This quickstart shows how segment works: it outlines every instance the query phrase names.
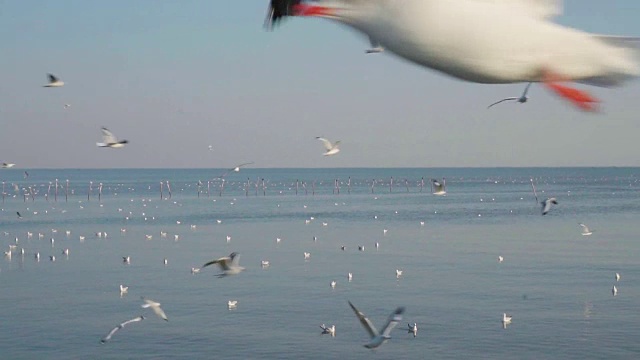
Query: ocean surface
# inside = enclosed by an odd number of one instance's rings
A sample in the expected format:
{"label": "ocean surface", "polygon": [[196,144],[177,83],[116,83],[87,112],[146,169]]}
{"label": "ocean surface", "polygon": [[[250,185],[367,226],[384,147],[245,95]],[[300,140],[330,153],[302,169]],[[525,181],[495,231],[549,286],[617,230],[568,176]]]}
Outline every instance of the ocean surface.
{"label": "ocean surface", "polygon": [[[0,359],[11,359],[475,359],[640,359],[640,168],[352,169],[245,169],[228,173],[221,189],[221,169],[175,170],[50,170],[26,169],[0,170],[5,194],[0,211],[0,248],[11,253],[11,257],[0,255]],[[363,347],[369,337],[348,305],[348,299],[380,329],[396,306],[406,307],[402,323],[391,333],[392,339],[374,351]],[[240,253],[240,264],[247,269],[238,275],[218,278],[219,269],[212,265],[193,275],[190,269],[233,252]],[[540,201],[554,195],[560,203],[543,217],[533,195],[530,179],[534,179]],[[141,296],[160,302],[169,319],[167,323],[142,306]],[[117,324],[140,315],[146,320],[125,326],[103,345],[100,341]],[[430,178],[446,179],[446,196],[431,195]],[[336,325],[336,337],[321,334],[320,324]],[[580,222],[593,229],[593,236],[581,236]],[[513,322],[503,329],[502,313],[513,315]],[[407,323],[418,323],[417,337],[407,331]],[[119,284],[130,287],[127,294],[120,295]],[[238,300],[237,308],[229,310],[228,300]],[[261,260],[268,260],[271,266],[262,268]],[[130,264],[123,263],[123,256],[131,256]],[[619,293],[611,294],[614,283]]]}

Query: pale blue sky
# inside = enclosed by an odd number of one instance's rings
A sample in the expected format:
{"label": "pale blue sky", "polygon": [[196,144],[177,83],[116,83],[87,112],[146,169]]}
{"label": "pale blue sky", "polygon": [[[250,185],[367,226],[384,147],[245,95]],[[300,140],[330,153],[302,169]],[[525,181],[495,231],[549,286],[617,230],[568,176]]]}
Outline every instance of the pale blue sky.
{"label": "pale blue sky", "polygon": [[[359,33],[322,19],[289,19],[272,33],[262,28],[268,0],[132,0],[97,1],[75,0],[0,0],[0,120],[0,161],[15,162],[20,168],[223,167],[254,160],[256,167],[352,167],[565,166],[640,166],[638,152],[640,80],[635,80],[618,89],[587,88],[604,102],[604,113],[596,115],[581,113],[541,88],[531,87],[531,101],[525,105],[507,104],[486,111],[486,105],[502,97],[519,94],[524,85],[483,85],[464,82],[407,63],[390,54],[364,56],[368,42]],[[565,2],[565,14],[556,20],[568,26],[599,33],[640,36],[640,0],[570,0]],[[96,149],[102,125],[132,143],[123,149]],[[342,153],[330,158],[321,156],[322,148],[315,135],[342,141]],[[48,71],[59,76],[67,85],[56,89],[42,89]],[[63,110],[65,102],[73,106]]]}

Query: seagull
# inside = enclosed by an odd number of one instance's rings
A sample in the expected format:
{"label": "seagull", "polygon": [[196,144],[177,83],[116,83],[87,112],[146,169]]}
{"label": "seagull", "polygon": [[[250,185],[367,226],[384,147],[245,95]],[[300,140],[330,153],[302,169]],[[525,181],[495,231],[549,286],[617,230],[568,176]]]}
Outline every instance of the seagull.
{"label": "seagull", "polygon": [[417,323],[412,324],[414,325],[408,324],[408,331],[409,333],[413,333],[414,337],[418,336],[417,335],[418,327],[417,328]]}
{"label": "seagull", "polygon": [[64,104],[63,107],[65,109],[67,109],[71,107],[71,104]]}
{"label": "seagull", "polygon": [[512,320],[512,316],[505,313],[503,313],[503,316],[502,323],[506,325],[506,324],[510,324]]}
{"label": "seagull", "polygon": [[551,91],[583,111],[596,111],[598,101],[587,92],[570,86],[563,82],[578,82],[596,86],[618,86],[640,74],[640,65],[634,51],[638,41],[634,38],[589,33],[552,22],[554,18],[562,13],[562,0],[495,1],[457,0],[443,2],[439,0],[402,0],[400,7],[385,1],[324,0],[309,2],[298,0],[271,0],[265,23],[266,30],[271,30],[287,16],[320,17],[344,24],[383,44],[388,51],[424,68],[435,70],[456,78],[473,83],[496,84],[527,82],[541,82]]}
{"label": "seagull", "polygon": [[14,167],[17,164],[11,163],[9,163],[3,162],[1,166],[1,168],[5,169]]}
{"label": "seagull", "polygon": [[587,227],[588,226],[582,223],[579,223],[579,224],[582,228],[582,232],[580,233],[584,236],[587,236],[592,235],[593,232]]}
{"label": "seagull", "polygon": [[122,257],[123,259],[123,263],[128,264],[130,264],[130,256],[125,256],[127,257]]}
{"label": "seagull", "polygon": [[304,255],[304,259],[307,260],[309,259],[311,254],[308,252],[304,252],[303,255]]}
{"label": "seagull", "polygon": [[161,304],[153,301],[149,299],[145,299],[144,295],[141,299],[145,302],[145,303],[140,306],[143,308],[149,308],[149,307],[153,310],[155,314],[161,318],[166,321],[168,321],[168,319],[164,312],[160,307]]}
{"label": "seagull", "polygon": [[237,274],[244,270],[244,267],[240,267],[238,264],[239,260],[239,253],[233,252],[227,257],[222,257],[218,259],[208,262],[201,267],[202,269],[210,265],[217,264],[223,272],[217,276],[220,277]]}
{"label": "seagull", "polygon": [[[538,203],[540,203],[541,207],[541,213],[542,215],[546,215],[551,209],[552,204],[557,206],[558,202],[555,197],[550,197],[552,198],[548,198],[545,200]],[[537,195],[535,187],[533,181],[533,179],[530,179],[536,201],[537,204],[539,201]]]}
{"label": "seagull", "polygon": [[196,274],[200,272],[200,268],[198,268],[192,267],[191,270],[191,274]]}
{"label": "seagull", "polygon": [[382,333],[378,332],[378,331],[367,317],[361,312],[349,301],[350,306],[371,338],[370,342],[364,345],[367,348],[373,349],[378,347],[391,338],[390,335],[391,331],[397,326],[398,322],[402,320],[401,314],[405,311],[405,307],[398,307],[388,318],[382,329]]}
{"label": "seagull", "polygon": [[101,143],[95,143],[98,147],[121,148],[125,146],[128,142],[128,140],[124,140],[120,141],[115,137],[111,131],[104,127],[101,128],[101,129],[103,136],[103,142]]}
{"label": "seagull", "polygon": [[502,263],[504,259],[503,256],[498,256],[498,262],[501,263]]}
{"label": "seagull", "polygon": [[403,272],[402,270],[396,269],[396,276],[398,279],[401,275],[402,277]]}
{"label": "seagull", "polygon": [[348,281],[351,282],[353,277],[352,273],[350,271],[348,274]]}
{"label": "seagull", "polygon": [[60,80],[55,76],[52,74],[48,74],[49,83],[43,86],[44,87],[62,87],[64,84],[64,82]]}
{"label": "seagull", "polygon": [[213,146],[211,145],[209,145],[208,148],[209,151],[213,151]]}
{"label": "seagull", "polygon": [[332,280],[330,284],[330,286],[331,288],[335,288],[337,283],[335,280]]}
{"label": "seagull", "polygon": [[229,308],[233,308],[237,306],[238,301],[236,300],[229,300],[228,302],[228,306]]}
{"label": "seagull", "polygon": [[138,322],[143,320],[146,318],[142,315],[141,315],[137,317],[126,321],[120,324],[111,330],[105,337],[101,339],[101,343],[105,343],[110,340],[113,335],[119,330],[131,323]]}
{"label": "seagull", "polygon": [[431,179],[432,185],[432,193],[433,195],[444,196],[446,193],[446,181],[444,177],[441,183],[438,179]]}
{"label": "seagull", "polygon": [[[254,162],[245,162],[247,163],[243,163],[229,169],[224,173],[216,178],[220,179],[223,178],[231,172],[239,172],[241,167],[252,164],[254,164]],[[217,223],[221,223],[220,219]]]}
{"label": "seagull", "polygon": [[262,260],[261,262],[261,266],[264,267],[268,267],[270,266],[270,262],[266,260]]}
{"label": "seagull", "polygon": [[619,281],[621,277],[619,273],[617,273],[616,272],[615,277],[617,283]]}
{"label": "seagull", "polygon": [[316,137],[316,139],[321,141],[325,147],[326,151],[326,152],[322,154],[325,156],[331,156],[336,154],[340,151],[339,147],[340,143],[340,141],[336,141],[335,143],[331,143],[331,141],[325,138],[321,137]]}
{"label": "seagull", "polygon": [[613,284],[612,291],[611,289],[613,296],[616,296],[618,292],[618,290],[616,286],[614,285]]}
{"label": "seagull", "polygon": [[323,324],[319,326],[323,331],[322,330],[322,334],[328,334],[335,337],[335,325],[333,325],[330,327],[325,326],[325,324]]}
{"label": "seagull", "polygon": [[514,100],[521,104],[527,102],[528,98],[527,94],[532,83],[530,82],[529,82],[526,87],[524,91],[520,97],[509,97],[496,102],[491,104],[486,108],[490,108],[495,105],[496,105],[505,101],[514,101]]}
{"label": "seagull", "polygon": [[20,212],[16,212],[18,218],[21,219],[22,219],[22,214],[21,216]]}
{"label": "seagull", "polygon": [[126,293],[128,292],[128,288],[130,287],[126,286],[125,286],[121,284],[120,284],[120,293],[121,295]]}

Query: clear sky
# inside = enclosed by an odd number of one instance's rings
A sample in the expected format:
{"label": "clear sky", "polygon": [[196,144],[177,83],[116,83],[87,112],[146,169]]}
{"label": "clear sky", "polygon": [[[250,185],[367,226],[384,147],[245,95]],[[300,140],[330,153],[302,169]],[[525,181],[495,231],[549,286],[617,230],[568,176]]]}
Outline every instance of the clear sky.
{"label": "clear sky", "polygon": [[[485,106],[502,97],[518,95],[525,85],[483,85],[464,82],[408,63],[390,54],[364,55],[368,40],[350,29],[322,19],[292,18],[270,33],[262,27],[269,0],[123,0],[101,1],[73,0],[0,0],[0,161],[12,162],[23,168],[118,168],[123,167],[212,168],[229,167],[240,162],[255,161],[255,167],[357,167],[640,166],[639,79],[617,89],[587,88],[604,102],[602,115],[582,113],[540,87],[532,86],[528,104],[506,104],[487,110]],[[564,15],[555,20],[562,24],[592,32],[640,37],[640,0],[566,0]],[[101,126],[106,126],[119,137],[131,141],[124,149],[97,149]],[[321,157],[322,147],[316,135],[342,141],[342,153],[332,157]],[[67,83],[61,88],[43,88],[49,71]]]}

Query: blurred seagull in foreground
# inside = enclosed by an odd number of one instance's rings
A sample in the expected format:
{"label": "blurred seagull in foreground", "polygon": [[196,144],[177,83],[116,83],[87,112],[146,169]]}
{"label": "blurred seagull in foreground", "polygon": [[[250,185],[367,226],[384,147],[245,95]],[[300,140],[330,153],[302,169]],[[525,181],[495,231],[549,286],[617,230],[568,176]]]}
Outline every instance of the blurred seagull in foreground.
{"label": "blurred seagull in foreground", "polygon": [[123,328],[128,324],[141,321],[145,319],[145,317],[141,315],[135,318],[126,321],[118,325],[109,332],[105,337],[101,339],[101,343],[105,343],[110,340],[113,335],[119,330]]}
{"label": "blurred seagull in foreground", "polygon": [[5,169],[14,167],[17,164],[11,163],[9,163],[3,162],[1,166],[1,168]]}
{"label": "blurred seagull in foreground", "polygon": [[390,335],[391,331],[397,326],[398,322],[402,320],[402,316],[401,316],[405,309],[404,307],[398,307],[388,318],[382,329],[382,333],[378,332],[378,331],[367,317],[361,312],[349,301],[350,306],[371,338],[370,342],[364,345],[366,347],[372,349],[377,348],[391,338]]}
{"label": "blurred seagull in foreground", "polygon": [[52,74],[48,74],[49,83],[43,86],[44,87],[62,87],[64,84],[64,82],[60,80],[55,76]]}
{"label": "blurred seagull in foreground", "polygon": [[431,180],[432,184],[432,193],[433,195],[444,196],[446,193],[446,182],[445,178],[443,178],[441,183],[438,179],[433,179]]}
{"label": "blurred seagull in foreground", "polygon": [[555,197],[547,198],[546,200],[542,201],[539,202],[534,184],[533,179],[530,179],[533,190],[536,203],[540,202],[539,203],[541,206],[541,215],[545,215],[551,210],[551,206],[553,205],[557,205],[558,203],[557,199]]}
{"label": "blurred seagull in foreground", "polygon": [[327,151],[322,155],[327,156],[336,155],[339,151],[340,153],[339,144],[340,146],[340,141],[336,141],[335,143],[331,143],[331,141],[325,138],[321,137],[316,137],[316,139],[321,141]]}
{"label": "blurred seagull in foreground", "polygon": [[592,235],[593,232],[587,227],[587,225],[586,225],[582,223],[578,224],[582,227],[582,232],[580,233],[584,236],[587,236]]}
{"label": "blurred seagull in foreground", "polygon": [[166,315],[160,306],[161,304],[152,300],[148,299],[147,300],[144,296],[140,298],[145,302],[145,303],[140,306],[143,308],[151,308],[157,316],[161,318],[166,321],[168,321],[168,319]]}
{"label": "blurred seagull in foreground", "polygon": [[103,142],[101,143],[96,143],[97,146],[100,147],[121,148],[125,146],[128,142],[128,140],[124,140],[120,141],[115,137],[111,131],[104,127],[101,128],[101,129],[103,136]]}
{"label": "blurred seagull in foreground", "polygon": [[521,95],[520,97],[509,97],[496,102],[491,104],[486,108],[490,108],[493,106],[501,103],[507,101],[516,101],[521,104],[527,102],[528,98],[527,94],[532,83],[530,82],[529,82],[526,87],[524,91]]}
{"label": "blurred seagull in foreground", "polygon": [[215,264],[217,264],[223,272],[217,276],[222,277],[230,275],[234,275],[239,273],[244,270],[244,267],[240,267],[238,264],[239,260],[239,253],[233,251],[229,256],[220,258],[212,261],[208,262],[201,267],[201,270],[208,266]]}

